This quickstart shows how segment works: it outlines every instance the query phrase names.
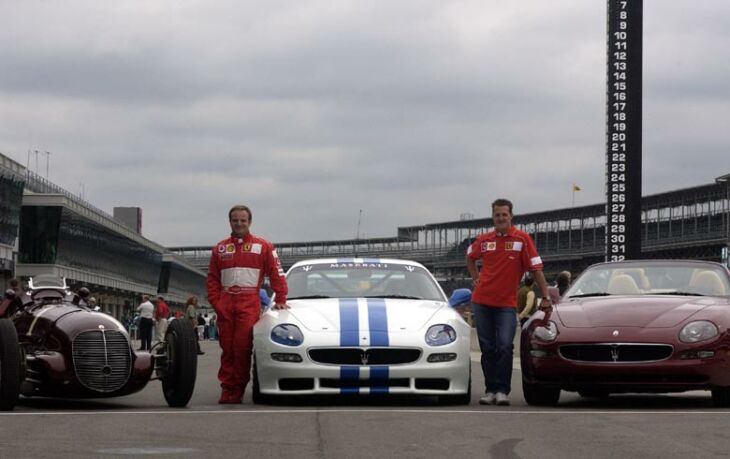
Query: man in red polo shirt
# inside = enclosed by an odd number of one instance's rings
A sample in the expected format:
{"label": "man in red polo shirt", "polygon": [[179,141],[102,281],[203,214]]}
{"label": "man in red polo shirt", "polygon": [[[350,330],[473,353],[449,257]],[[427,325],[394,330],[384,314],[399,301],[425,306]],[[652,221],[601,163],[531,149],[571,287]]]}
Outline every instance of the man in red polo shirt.
{"label": "man in red polo shirt", "polygon": [[157,298],[157,304],[155,308],[154,317],[156,321],[157,341],[160,342],[164,341],[168,325],[168,319],[170,311],[168,306],[164,300],[163,296],[159,295]]}
{"label": "man in red polo shirt", "polygon": [[[516,314],[517,292],[520,281],[527,270],[531,272],[540,289],[542,298],[538,306],[545,311],[551,307],[547,285],[542,269],[543,265],[531,237],[526,233],[512,227],[513,205],[508,199],[497,199],[492,204],[492,219],[495,230],[480,235],[468,248],[466,258],[467,267],[474,283],[474,291],[472,297],[473,311],[481,352],[481,363],[486,385],[486,394],[480,399],[479,404],[509,405],[509,398],[513,360],[513,343],[517,323]],[[477,268],[477,262],[480,258],[482,262],[481,272]]]}

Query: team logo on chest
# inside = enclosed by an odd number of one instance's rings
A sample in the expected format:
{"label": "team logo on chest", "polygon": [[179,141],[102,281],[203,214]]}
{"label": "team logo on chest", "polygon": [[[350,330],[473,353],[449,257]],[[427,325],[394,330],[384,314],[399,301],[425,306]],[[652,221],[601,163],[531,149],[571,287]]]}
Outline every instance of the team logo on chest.
{"label": "team logo on chest", "polygon": [[495,251],[496,249],[496,242],[484,242],[486,243],[482,243],[481,248],[482,252],[491,251]]}
{"label": "team logo on chest", "polygon": [[244,252],[249,252],[251,249],[251,244],[249,243],[247,243],[243,245],[242,250]]}
{"label": "team logo on chest", "polygon": [[235,245],[231,243],[232,244],[227,244],[225,248],[225,252],[228,253],[234,253],[235,251]]}
{"label": "team logo on chest", "polygon": [[505,242],[505,250],[508,251],[521,251],[522,249],[522,242],[518,241],[513,241],[509,242]]}

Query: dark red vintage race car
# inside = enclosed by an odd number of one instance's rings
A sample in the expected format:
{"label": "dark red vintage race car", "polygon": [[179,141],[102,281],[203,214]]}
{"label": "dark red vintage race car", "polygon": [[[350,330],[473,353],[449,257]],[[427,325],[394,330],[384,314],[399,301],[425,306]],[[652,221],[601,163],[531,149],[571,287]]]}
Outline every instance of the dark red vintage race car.
{"label": "dark red vintage race car", "polygon": [[29,292],[18,294],[11,290],[7,291],[0,310],[0,410],[12,410],[20,395],[71,398],[96,398],[121,396],[139,391],[152,379],[161,379],[163,394],[170,407],[185,407],[193,394],[197,369],[197,350],[195,333],[191,323],[185,320],[175,320],[171,322],[163,342],[155,346],[151,352],[135,352],[127,332],[120,322],[107,314],[93,311],[84,304],[89,291],[83,288],[77,294],[71,293],[63,280],[48,276],[38,276],[29,282]]}
{"label": "dark red vintage race car", "polygon": [[709,390],[715,406],[730,407],[730,271],[718,263],[680,260],[662,261],[647,260],[596,264],[580,275],[558,304],[549,313],[537,312],[523,327],[521,338],[521,361],[524,397],[529,405],[556,405],[562,390],[575,391],[585,397],[603,397],[613,393],[656,393]]}

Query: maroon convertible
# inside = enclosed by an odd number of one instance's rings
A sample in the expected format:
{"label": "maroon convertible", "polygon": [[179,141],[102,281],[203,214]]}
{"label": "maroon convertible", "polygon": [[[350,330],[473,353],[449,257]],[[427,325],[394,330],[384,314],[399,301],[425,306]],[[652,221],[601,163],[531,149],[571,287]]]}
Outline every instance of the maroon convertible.
{"label": "maroon convertible", "polygon": [[670,261],[651,261],[647,260],[597,264],[586,270],[566,293],[563,300],[548,314],[537,312],[523,329],[521,339],[521,360],[524,397],[529,405],[556,405],[562,390],[575,391],[585,397],[602,397],[614,393],[636,392],[655,393],[710,390],[715,406],[730,407],[730,271],[718,263],[674,260]]}
{"label": "maroon convertible", "polygon": [[187,405],[193,393],[197,368],[197,354],[195,333],[190,322],[186,320],[173,320],[168,329],[164,341],[154,347],[152,353],[144,352],[135,353],[127,331],[117,320],[101,312],[95,312],[84,305],[88,290],[82,288],[79,294],[73,294],[67,288],[64,280],[48,276],[38,276],[30,281],[30,292],[17,296],[13,290],[8,290],[0,308],[0,410],[12,410],[19,395],[82,398],[114,397],[129,394],[140,390],[152,379],[161,379],[164,396],[169,406],[180,407]]}

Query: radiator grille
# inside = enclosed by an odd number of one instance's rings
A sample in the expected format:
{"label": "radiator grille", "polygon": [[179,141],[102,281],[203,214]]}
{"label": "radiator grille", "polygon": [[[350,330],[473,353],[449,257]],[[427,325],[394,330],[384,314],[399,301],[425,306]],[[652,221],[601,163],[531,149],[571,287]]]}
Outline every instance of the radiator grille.
{"label": "radiator grille", "polygon": [[421,355],[421,349],[397,348],[372,348],[368,349],[352,348],[322,348],[318,349],[309,349],[309,357],[316,362],[325,364],[362,366],[371,365],[392,365],[412,363],[418,360]]}
{"label": "radiator grille", "polygon": [[608,343],[606,344],[581,344],[561,345],[559,351],[561,356],[566,359],[576,361],[618,363],[627,363],[652,362],[667,359],[672,355],[673,349],[672,345],[662,344],[642,344],[620,343]]}
{"label": "radiator grille", "polygon": [[105,393],[112,392],[124,386],[130,376],[132,362],[130,345],[125,335],[121,332],[114,330],[95,330],[80,333],[73,341],[73,361],[76,374],[80,382],[89,389]]}

